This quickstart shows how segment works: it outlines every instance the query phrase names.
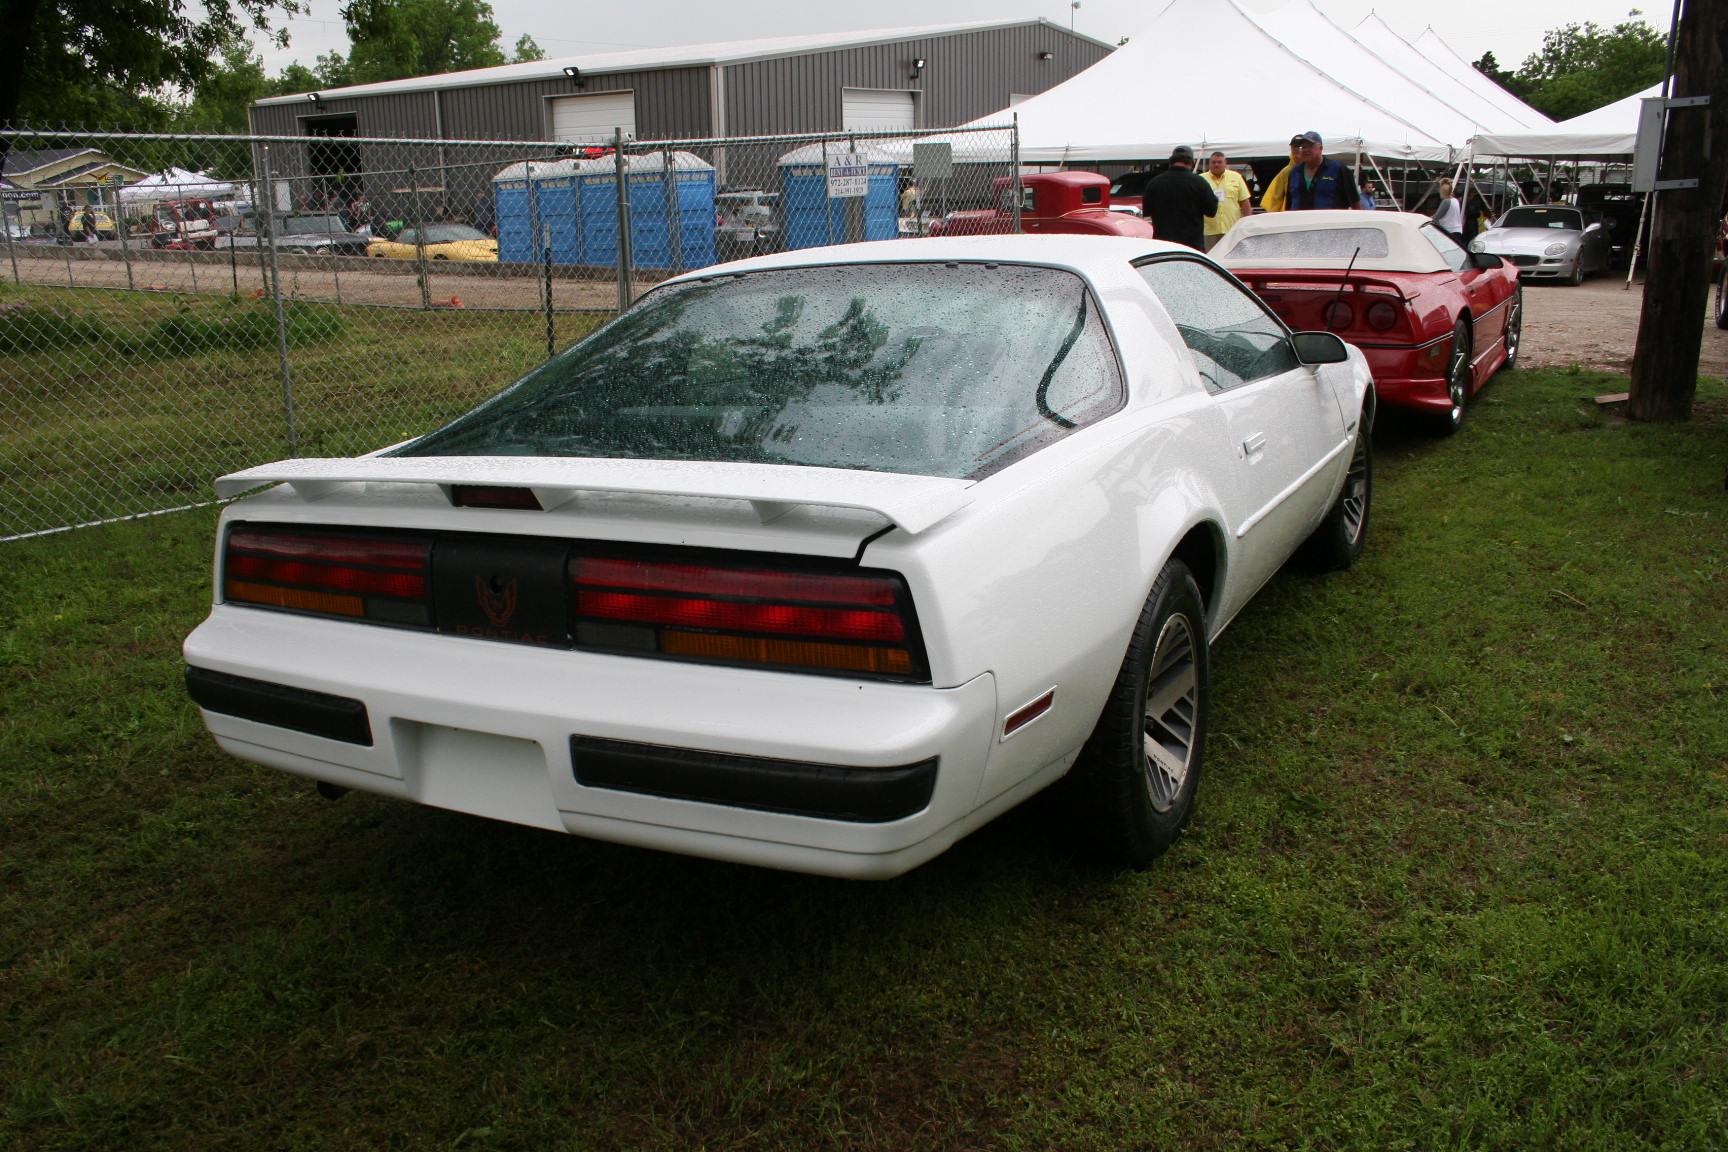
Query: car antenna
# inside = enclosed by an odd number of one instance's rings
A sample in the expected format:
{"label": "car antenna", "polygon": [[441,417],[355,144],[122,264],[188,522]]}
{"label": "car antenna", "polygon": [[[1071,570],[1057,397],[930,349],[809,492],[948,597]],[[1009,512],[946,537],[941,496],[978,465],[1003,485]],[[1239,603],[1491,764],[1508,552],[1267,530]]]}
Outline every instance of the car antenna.
{"label": "car antenna", "polygon": [[1355,262],[1360,253],[1360,244],[1354,250],[1333,302],[1326,310],[1326,330],[1333,331],[1332,317],[1333,307],[1340,302]]}

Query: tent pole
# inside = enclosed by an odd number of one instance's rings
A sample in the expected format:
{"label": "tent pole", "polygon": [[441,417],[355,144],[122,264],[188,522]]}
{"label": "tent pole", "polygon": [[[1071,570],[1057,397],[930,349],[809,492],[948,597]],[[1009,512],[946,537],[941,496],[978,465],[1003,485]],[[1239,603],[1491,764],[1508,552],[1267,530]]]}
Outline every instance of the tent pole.
{"label": "tent pole", "polygon": [[1631,253],[1628,264],[1627,277],[1622,290],[1629,290],[1633,280],[1638,259],[1641,254],[1642,240],[1646,220],[1651,210],[1653,202],[1659,194],[1655,190],[1645,194],[1645,200],[1642,206]]}
{"label": "tent pole", "polygon": [[[1369,153],[1368,158],[1370,165],[1389,196],[1393,196],[1393,185],[1379,166],[1373,156]],[[1402,210],[1402,202],[1396,198],[1394,202],[1397,209]]]}

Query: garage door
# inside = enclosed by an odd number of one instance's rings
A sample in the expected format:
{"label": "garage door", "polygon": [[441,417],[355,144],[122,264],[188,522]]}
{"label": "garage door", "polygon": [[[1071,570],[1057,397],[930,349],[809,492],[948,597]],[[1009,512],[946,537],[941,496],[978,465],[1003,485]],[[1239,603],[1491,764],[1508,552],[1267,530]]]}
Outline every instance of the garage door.
{"label": "garage door", "polygon": [[583,142],[611,141],[616,127],[621,127],[627,138],[635,135],[635,108],[633,91],[558,97],[552,100],[552,122],[553,138],[560,141]]}
{"label": "garage door", "polygon": [[915,93],[911,91],[846,88],[842,90],[843,104],[843,127],[848,130],[910,130],[916,128]]}

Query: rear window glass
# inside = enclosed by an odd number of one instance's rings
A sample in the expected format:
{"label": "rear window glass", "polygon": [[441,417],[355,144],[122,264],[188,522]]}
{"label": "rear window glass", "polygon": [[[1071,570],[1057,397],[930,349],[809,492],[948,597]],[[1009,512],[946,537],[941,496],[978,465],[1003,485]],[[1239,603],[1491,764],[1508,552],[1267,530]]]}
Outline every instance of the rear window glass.
{"label": "rear window glass", "polygon": [[339,216],[310,216],[308,217],[289,217],[282,222],[282,234],[311,234],[345,232],[347,228]]}
{"label": "rear window glass", "polygon": [[1282,259],[1337,258],[1347,260],[1355,256],[1366,259],[1385,258],[1390,254],[1386,233],[1381,228],[1304,229],[1282,232],[1257,233],[1243,236],[1228,254],[1232,260],[1240,257]]}
{"label": "rear window glass", "polygon": [[1582,230],[1583,225],[1580,213],[1574,209],[1521,207],[1508,211],[1501,219],[1500,226],[1511,228],[1544,228]]}
{"label": "rear window glass", "polygon": [[1115,355],[1095,301],[1082,278],[1065,271],[1016,265],[906,263],[773,270],[683,284],[655,291],[624,316],[551,360],[481,407],[393,454],[406,456],[509,455],[729,461],[792,464],[971,478],[987,474],[1120,407],[1124,391]]}

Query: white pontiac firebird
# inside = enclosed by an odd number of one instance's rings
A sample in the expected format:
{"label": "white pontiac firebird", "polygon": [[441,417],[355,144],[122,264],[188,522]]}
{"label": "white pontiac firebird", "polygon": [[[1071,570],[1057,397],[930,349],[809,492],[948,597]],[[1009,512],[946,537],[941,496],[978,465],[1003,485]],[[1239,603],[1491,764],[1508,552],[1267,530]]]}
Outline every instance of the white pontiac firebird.
{"label": "white pontiac firebird", "polygon": [[213,611],[184,643],[189,689],[220,745],[238,757],[312,778],[328,796],[352,788],[582,836],[764,866],[863,879],[899,875],[1070,772],[1087,844],[1118,863],[1141,867],[1168,848],[1190,818],[1207,726],[1208,644],[1293,553],[1321,568],[1345,568],[1362,548],[1370,510],[1372,383],[1362,355],[1329,333],[1293,333],[1227,273],[1194,250],[1151,240],[1046,235],[904,240],[790,252],[708,268],[658,285],[625,314],[441,430],[361,459],[292,459],[222,477],[221,496],[272,486],[229,505],[220,522]]}

